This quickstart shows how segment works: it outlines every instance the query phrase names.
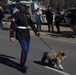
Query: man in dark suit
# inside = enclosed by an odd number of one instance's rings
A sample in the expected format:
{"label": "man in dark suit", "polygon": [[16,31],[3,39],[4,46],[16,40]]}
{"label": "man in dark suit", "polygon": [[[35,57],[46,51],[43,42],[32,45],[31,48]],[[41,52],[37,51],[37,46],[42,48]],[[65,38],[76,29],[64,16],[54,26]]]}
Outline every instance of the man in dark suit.
{"label": "man in dark suit", "polygon": [[49,5],[48,8],[45,13],[46,14],[46,18],[48,26],[48,32],[50,32],[50,24],[51,26],[52,32],[54,32],[53,25],[53,14],[51,10],[51,7]]}

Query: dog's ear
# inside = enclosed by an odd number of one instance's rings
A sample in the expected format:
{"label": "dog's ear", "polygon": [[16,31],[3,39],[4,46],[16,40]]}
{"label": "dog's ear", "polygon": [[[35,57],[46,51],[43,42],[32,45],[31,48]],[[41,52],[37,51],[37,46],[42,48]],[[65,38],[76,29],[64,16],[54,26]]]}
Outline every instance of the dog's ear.
{"label": "dog's ear", "polygon": [[65,52],[59,51],[59,52],[61,55],[62,56],[67,56]]}
{"label": "dog's ear", "polygon": [[60,51],[59,51],[57,55],[58,56],[59,56],[64,52]]}

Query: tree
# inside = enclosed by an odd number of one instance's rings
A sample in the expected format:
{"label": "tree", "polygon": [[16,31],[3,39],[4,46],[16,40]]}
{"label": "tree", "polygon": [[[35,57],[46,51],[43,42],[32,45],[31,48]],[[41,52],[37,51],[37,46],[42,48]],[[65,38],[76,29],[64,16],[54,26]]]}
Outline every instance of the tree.
{"label": "tree", "polygon": [[76,7],[76,0],[72,0],[72,5],[70,6],[75,7]]}
{"label": "tree", "polygon": [[65,0],[54,0],[55,9],[57,7],[63,7],[65,3]]}
{"label": "tree", "polygon": [[65,4],[65,0],[45,0],[41,0],[43,1],[45,6],[48,7],[46,6],[50,5],[50,2],[52,1],[53,4],[54,2],[55,8],[58,7],[63,7]]}
{"label": "tree", "polygon": [[50,5],[50,0],[42,0],[46,8],[48,5]]}
{"label": "tree", "polygon": [[75,3],[76,5],[76,0],[72,0],[74,4]]}

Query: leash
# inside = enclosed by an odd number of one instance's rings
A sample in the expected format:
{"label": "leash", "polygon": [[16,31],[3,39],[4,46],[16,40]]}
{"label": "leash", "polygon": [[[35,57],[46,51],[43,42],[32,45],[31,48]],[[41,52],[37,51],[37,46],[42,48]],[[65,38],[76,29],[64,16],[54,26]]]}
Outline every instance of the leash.
{"label": "leash", "polygon": [[39,37],[44,44],[52,51],[55,51],[42,39],[39,35]]}

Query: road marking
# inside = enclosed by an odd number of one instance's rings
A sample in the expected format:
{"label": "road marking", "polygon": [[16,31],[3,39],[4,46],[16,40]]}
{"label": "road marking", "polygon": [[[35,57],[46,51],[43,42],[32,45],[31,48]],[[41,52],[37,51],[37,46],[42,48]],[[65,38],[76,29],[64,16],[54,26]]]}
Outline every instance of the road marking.
{"label": "road marking", "polygon": [[65,75],[72,75],[70,74],[59,70],[46,66],[44,67],[48,69],[49,69],[62,74]]}

